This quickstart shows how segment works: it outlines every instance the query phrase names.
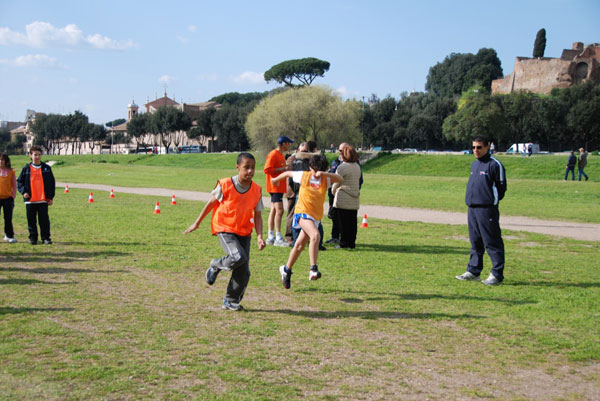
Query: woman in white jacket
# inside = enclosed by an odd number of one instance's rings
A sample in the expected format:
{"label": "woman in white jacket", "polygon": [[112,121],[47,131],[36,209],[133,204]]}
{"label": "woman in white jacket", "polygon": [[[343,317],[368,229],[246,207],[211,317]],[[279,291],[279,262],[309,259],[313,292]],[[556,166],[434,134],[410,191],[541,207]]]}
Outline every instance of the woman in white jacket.
{"label": "woman in white jacket", "polygon": [[339,248],[355,248],[356,237],[357,233],[357,215],[360,204],[360,185],[361,169],[358,163],[359,156],[353,146],[347,145],[341,153],[343,163],[339,165],[336,172],[345,179],[341,184],[337,183],[333,185],[332,191],[335,196],[333,205],[335,217],[340,225],[340,229],[341,235]]}

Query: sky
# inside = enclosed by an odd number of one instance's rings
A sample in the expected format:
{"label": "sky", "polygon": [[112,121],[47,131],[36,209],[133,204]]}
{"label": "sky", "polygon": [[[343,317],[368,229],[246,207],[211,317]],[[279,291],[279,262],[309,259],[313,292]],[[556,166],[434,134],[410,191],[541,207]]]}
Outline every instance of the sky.
{"label": "sky", "polygon": [[531,56],[537,30],[546,29],[546,57],[557,57],[576,40],[587,44],[600,42],[600,0],[415,1],[393,0],[328,0],[295,2],[254,0],[138,1],[54,1],[0,0],[0,121],[23,121],[27,108],[38,112],[66,114],[79,110],[89,116],[91,122],[100,124],[127,116],[127,105],[133,101],[140,107],[165,93],[178,102],[197,103],[227,92],[263,92],[279,87],[277,83],[266,83],[262,74],[272,66],[286,60],[313,57],[331,62],[330,70],[313,82],[333,88],[344,98],[399,97],[404,92],[423,91],[429,69],[452,53],[475,53],[481,48],[495,48],[505,75],[511,74],[516,56]]}

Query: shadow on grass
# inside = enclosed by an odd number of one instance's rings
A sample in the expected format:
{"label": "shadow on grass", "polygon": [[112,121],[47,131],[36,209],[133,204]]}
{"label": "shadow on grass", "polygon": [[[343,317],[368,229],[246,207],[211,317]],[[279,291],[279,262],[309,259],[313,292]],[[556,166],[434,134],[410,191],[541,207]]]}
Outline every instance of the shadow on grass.
{"label": "shadow on grass", "polygon": [[481,319],[486,318],[486,316],[466,314],[427,313],[410,313],[394,312],[372,311],[302,311],[286,309],[277,309],[273,310],[259,309],[248,309],[247,312],[256,312],[277,313],[317,319],[357,318],[368,319],[449,319],[453,320],[458,319]]}
{"label": "shadow on grass", "polygon": [[[296,290],[298,292],[314,292],[335,294],[338,293],[348,293],[354,295],[367,295],[364,299],[355,297],[341,298],[338,300],[348,303],[361,303],[365,301],[388,301],[393,297],[404,300],[425,300],[434,299],[453,300],[460,301],[465,300],[482,301],[503,302],[503,303],[519,305],[524,304],[536,304],[536,301],[508,299],[504,298],[482,297],[478,296],[462,295],[422,294],[402,293],[387,293],[364,291],[355,291],[333,290],[308,288]],[[375,296],[368,296],[370,295],[377,295]]]}
{"label": "shadow on grass", "polygon": [[89,269],[67,268],[50,267],[46,268],[29,268],[14,267],[10,268],[4,268],[0,269],[0,271],[17,272],[31,273],[38,274],[57,274],[80,273],[123,273],[128,271],[126,270],[93,270]]}
{"label": "shadow on grass", "polygon": [[17,314],[25,313],[42,312],[70,312],[74,310],[74,308],[32,308],[24,307],[20,308],[6,307],[0,307],[0,315]]}
{"label": "shadow on grass", "polygon": [[10,263],[40,262],[49,263],[65,263],[79,261],[96,257],[107,257],[126,256],[131,254],[129,253],[114,251],[105,251],[95,252],[91,251],[87,252],[81,251],[71,251],[73,252],[41,254],[43,253],[23,253],[17,256],[5,256],[0,258],[3,262]]}
{"label": "shadow on grass", "polygon": [[0,279],[0,285],[26,285],[41,284],[60,285],[77,284],[77,282],[51,282],[43,281],[32,279],[21,279],[16,278],[12,279]]}
{"label": "shadow on grass", "polygon": [[555,281],[557,282],[549,281],[506,281],[502,283],[505,286],[529,286],[552,287],[558,287],[556,288],[565,287],[590,288],[596,288],[600,287],[600,283],[598,282],[577,283],[563,282]]}
{"label": "shadow on grass", "polygon": [[125,241],[113,242],[109,241],[103,242],[92,242],[72,241],[67,241],[59,243],[62,245],[78,245],[87,246],[91,245],[100,246],[128,246],[132,245],[136,246],[143,245],[147,245],[147,243],[138,242],[134,241],[130,242]]}
{"label": "shadow on grass", "polygon": [[469,249],[464,247],[438,246],[412,245],[393,245],[371,244],[357,244],[357,250],[373,251],[380,252],[410,253],[427,254],[455,254],[468,255]]}

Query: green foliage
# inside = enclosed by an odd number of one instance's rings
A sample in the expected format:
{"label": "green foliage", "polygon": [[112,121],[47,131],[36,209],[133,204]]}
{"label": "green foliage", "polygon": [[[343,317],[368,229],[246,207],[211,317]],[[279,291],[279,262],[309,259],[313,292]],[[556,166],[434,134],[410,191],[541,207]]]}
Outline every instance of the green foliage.
{"label": "green foliage", "polygon": [[105,123],[105,126],[110,128],[113,127],[117,126],[126,122],[126,119],[120,118],[121,119],[116,119],[112,121]]}
{"label": "green foliage", "polygon": [[546,44],[546,32],[544,28],[542,28],[537,32],[534,44],[533,53],[533,57],[536,58],[540,58],[544,56]]}
{"label": "green foliage", "polygon": [[159,141],[165,148],[167,152],[172,142],[177,146],[182,142],[187,130],[191,127],[192,122],[189,116],[182,111],[174,107],[166,106],[168,107],[161,107],[149,117],[150,131],[154,134],[158,135]]}
{"label": "green foliage", "polygon": [[490,91],[492,80],[502,77],[502,72],[501,63],[494,49],[481,48],[476,55],[469,53],[453,53],[445,58],[442,63],[438,63],[429,70],[425,87],[426,90],[438,96],[447,97],[457,96],[474,86],[481,86]]}
{"label": "green foliage", "polygon": [[270,93],[268,92],[254,92],[246,93],[230,92],[211,98],[210,100],[224,105],[227,104],[238,106],[245,106],[249,104],[254,104],[260,101]]}
{"label": "green foliage", "polygon": [[311,87],[294,88],[266,99],[261,102],[248,116],[246,123],[246,129],[251,139],[253,148],[265,152],[273,148],[276,144],[277,136],[286,135],[298,142],[313,140],[317,142],[319,148],[328,148],[331,143],[349,142],[355,144],[360,143],[361,137],[358,129],[359,125],[360,103],[353,101],[344,101],[329,88],[317,86]]}
{"label": "green foliage", "polygon": [[263,74],[266,82],[273,80],[279,83],[283,83],[289,87],[294,87],[293,79],[296,79],[302,83],[299,86],[307,85],[308,87],[317,76],[323,76],[325,72],[329,70],[330,66],[329,62],[310,57],[310,58],[295,59],[285,61],[273,66]]}

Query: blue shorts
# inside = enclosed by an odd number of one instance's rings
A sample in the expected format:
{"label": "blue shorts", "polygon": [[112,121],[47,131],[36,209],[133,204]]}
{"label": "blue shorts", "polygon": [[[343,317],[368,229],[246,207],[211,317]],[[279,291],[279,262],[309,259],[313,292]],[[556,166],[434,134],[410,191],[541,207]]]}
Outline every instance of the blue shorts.
{"label": "blue shorts", "polygon": [[316,220],[311,216],[307,214],[303,213],[298,213],[300,214],[294,214],[294,217],[292,227],[296,229],[301,229],[300,224],[299,226],[299,222],[300,218],[310,220],[314,222],[317,228],[320,222]]}
{"label": "blue shorts", "polygon": [[270,193],[272,203],[283,202],[283,193]]}

